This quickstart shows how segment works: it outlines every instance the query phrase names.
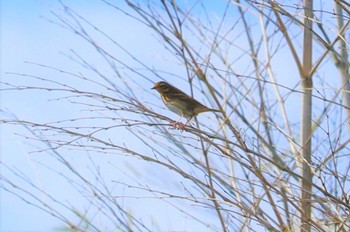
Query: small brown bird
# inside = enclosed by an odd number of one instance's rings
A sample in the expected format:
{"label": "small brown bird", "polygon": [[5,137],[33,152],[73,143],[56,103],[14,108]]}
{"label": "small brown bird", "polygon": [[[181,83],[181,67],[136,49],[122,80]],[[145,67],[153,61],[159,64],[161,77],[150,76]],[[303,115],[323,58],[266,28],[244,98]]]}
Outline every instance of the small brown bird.
{"label": "small brown bird", "polygon": [[183,129],[193,117],[197,116],[199,113],[211,111],[216,112],[221,112],[218,110],[209,108],[205,106],[199,102],[177,88],[167,83],[167,82],[162,81],[156,83],[152,89],[156,89],[160,93],[162,100],[167,108],[173,112],[181,116],[181,117],[177,122],[173,123],[175,127],[182,117],[188,118],[187,123],[178,128]]}

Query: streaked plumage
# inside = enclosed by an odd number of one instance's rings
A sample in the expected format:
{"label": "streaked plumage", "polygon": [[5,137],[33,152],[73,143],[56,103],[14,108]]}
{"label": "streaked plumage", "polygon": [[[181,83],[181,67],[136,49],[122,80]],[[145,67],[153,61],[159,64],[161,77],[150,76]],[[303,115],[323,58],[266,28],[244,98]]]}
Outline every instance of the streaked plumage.
{"label": "streaked plumage", "polygon": [[218,110],[212,109],[205,106],[199,102],[177,88],[167,83],[168,82],[160,81],[162,82],[157,82],[153,88],[159,92],[164,103],[168,109],[177,114],[188,119],[185,125],[195,116],[197,116],[199,113],[211,111],[215,112],[219,112]]}

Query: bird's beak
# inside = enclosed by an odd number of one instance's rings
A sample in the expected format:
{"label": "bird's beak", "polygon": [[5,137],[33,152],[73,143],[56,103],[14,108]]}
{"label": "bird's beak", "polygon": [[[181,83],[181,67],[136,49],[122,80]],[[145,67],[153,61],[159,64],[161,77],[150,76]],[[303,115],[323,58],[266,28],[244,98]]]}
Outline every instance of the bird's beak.
{"label": "bird's beak", "polygon": [[155,86],[150,89],[156,89]]}

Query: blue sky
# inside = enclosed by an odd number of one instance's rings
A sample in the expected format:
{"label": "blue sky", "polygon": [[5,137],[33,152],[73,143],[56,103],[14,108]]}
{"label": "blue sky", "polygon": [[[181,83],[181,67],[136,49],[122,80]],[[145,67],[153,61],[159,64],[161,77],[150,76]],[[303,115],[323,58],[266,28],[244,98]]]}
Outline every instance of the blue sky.
{"label": "blue sky", "polygon": [[[51,11],[63,16],[62,10],[56,1],[30,0],[1,1],[1,80],[5,82],[18,83],[25,86],[39,84],[35,80],[11,74],[11,72],[30,74],[52,78],[66,78],[52,70],[27,63],[31,62],[48,65],[88,76],[93,74],[79,64],[72,61],[72,49],[94,65],[114,78],[115,74],[108,67],[89,44],[71,32],[48,21],[53,19],[57,20]],[[67,1],[72,8],[94,23],[101,29],[106,31],[125,48],[149,66],[162,71],[176,74],[183,77],[187,75],[182,63],[177,61],[175,57],[169,55],[162,45],[157,44],[159,38],[145,29],[142,25],[121,14],[116,14],[113,9],[98,1]],[[68,202],[78,208],[87,204],[85,200],[91,196],[84,198],[70,184],[63,181],[58,175],[68,171],[56,160],[44,153],[31,153],[42,145],[32,140],[26,140],[21,135],[29,133],[24,127],[5,125],[1,125],[1,162],[23,173],[46,191],[57,193],[57,198]],[[130,157],[118,156],[111,157],[105,154],[94,155],[88,152],[72,152],[68,150],[64,152],[73,164],[80,164],[75,167],[89,178],[96,178],[89,170],[94,164],[101,169],[101,175],[115,187],[116,193],[144,197],[144,192],[132,191],[128,188],[115,184],[115,182],[136,181],[141,177],[151,182],[156,182],[160,188],[169,186],[175,190],[181,191],[182,185],[175,182],[169,183],[173,178],[168,171],[161,168],[157,169],[152,165]],[[71,104],[56,100],[61,94],[33,91],[5,91],[0,93],[1,109],[8,115],[12,114],[30,121],[41,122],[50,122],[69,117],[81,117],[82,112]],[[9,193],[1,189],[0,231],[50,231],[65,225],[41,210],[33,207]],[[157,221],[163,223],[162,228],[184,229],[191,230],[200,228],[203,232],[202,225],[197,224],[189,217],[185,219],[174,213],[174,208],[165,202],[154,201],[150,195],[150,200],[144,201],[130,197],[122,198],[128,209],[147,222],[154,222],[157,229]],[[279,64],[273,71],[279,82],[294,88],[299,80],[294,63],[289,61],[289,49],[285,46],[280,49],[271,62]],[[141,80],[138,92],[145,105],[156,108],[161,113],[177,120],[176,116],[165,108],[156,93],[147,91],[158,78],[145,70],[135,69],[145,73],[151,81]],[[292,121],[299,123],[300,95],[282,89],[285,98],[288,114]],[[98,42],[110,47],[109,51],[130,65],[139,68],[137,63],[116,46],[112,46],[106,39],[96,35]],[[112,139],[121,138],[126,145],[131,145],[140,150],[144,149],[134,137],[125,130],[115,130]],[[334,73],[334,68],[330,67],[320,71],[315,78],[315,86],[322,90],[324,77]],[[233,44],[242,44],[241,48],[231,47],[228,56],[232,53],[239,53],[247,41],[234,33],[228,37],[233,40]],[[242,58],[236,62],[243,65],[234,68],[240,73],[249,72],[251,63]],[[2,166],[1,173],[17,180],[19,179]],[[137,82],[137,75],[133,76],[125,70],[121,70],[121,74],[129,76],[131,81]],[[169,80],[179,87],[184,79]],[[79,83],[81,88],[97,87],[86,83]],[[277,35],[271,44],[277,47],[280,42]],[[36,192],[41,199],[51,201],[43,194]],[[234,31],[242,32],[242,25],[237,25]],[[260,30],[254,20],[252,30]],[[198,117],[204,119],[214,115],[210,114]],[[331,80],[333,86],[338,86],[335,80]],[[277,118],[280,112],[272,112]],[[214,215],[208,213],[211,221]],[[26,186],[24,181],[17,182]],[[111,136],[107,132],[102,136]],[[71,216],[71,212],[67,212],[67,217]],[[127,172],[135,173],[129,176]],[[156,214],[158,218],[151,218]],[[210,15],[215,19],[215,15]]]}
{"label": "blue sky", "polygon": [[[33,79],[19,77],[11,72],[53,77],[57,73],[41,67],[26,62],[32,62],[84,73],[80,65],[73,62],[68,57],[71,53],[72,48],[96,65],[103,65],[93,53],[90,46],[72,33],[48,21],[54,17],[50,10],[60,13],[60,5],[55,1],[30,1],[2,1],[1,12],[1,80],[5,82],[18,83],[23,86],[37,84]],[[46,155],[31,152],[42,146],[34,141],[24,139],[21,135],[29,133],[25,128],[18,126],[1,125],[1,162],[23,174],[44,190],[57,194],[57,199],[67,199],[77,208],[82,207],[85,203],[71,186],[58,177],[57,173],[64,173],[65,169]],[[122,45],[139,58],[151,62],[156,62],[161,67],[162,57],[151,58],[157,50],[151,44],[156,40],[152,34],[148,34],[136,23],[113,13],[110,8],[96,1],[76,1],[68,3],[71,7],[98,25],[102,29],[106,29]],[[7,116],[15,115],[19,118],[37,122],[48,122],[61,119],[69,115],[73,117],[80,114],[73,106],[69,107],[55,100],[59,95],[45,93],[34,91],[6,91],[1,93],[1,108]],[[19,199],[12,194],[1,189],[0,231],[51,231],[65,225],[61,221]],[[195,223],[191,219],[177,218],[169,204],[151,200],[143,201],[125,198],[125,205],[146,220],[164,223],[163,228],[197,228]],[[125,169],[116,174],[115,167],[122,163],[126,170],[137,168],[142,169],[137,173],[151,173],[155,176],[159,175],[162,169],[153,170],[153,167],[133,159],[131,165],[122,157],[118,157],[106,164],[107,160],[102,157],[92,157],[94,164],[100,164],[103,168],[104,178],[116,181],[125,181],[128,177],[124,175]],[[69,158],[74,162],[79,162],[81,169],[88,168],[92,165],[81,153]],[[16,180],[20,179],[3,167],[1,171],[3,175]],[[128,56],[124,57],[120,50],[111,50],[128,63],[134,63]],[[126,144],[133,143],[132,138],[125,132],[120,132]],[[42,193],[36,191],[35,195],[41,199],[50,202]],[[150,95],[141,91],[144,100],[148,101]],[[145,83],[144,88],[150,88],[152,83]],[[15,183],[27,186],[23,180]],[[165,71],[170,71],[171,67],[167,70],[166,65],[162,65]],[[172,113],[164,111],[168,115],[175,117]],[[120,192],[130,193],[126,188]],[[114,31],[115,23],[120,27]],[[142,45],[138,44],[142,36]],[[151,216],[157,214],[157,219]],[[136,195],[142,193],[131,192]],[[157,105],[161,104],[158,98]],[[158,180],[161,186],[162,180]],[[159,211],[165,212],[159,215]],[[119,30],[124,27],[125,31]],[[162,174],[163,178],[168,175]]]}
{"label": "blue sky", "polygon": [[[84,51],[84,44],[73,34],[47,21],[54,16],[49,11],[60,9],[56,1],[42,1],[30,0],[28,1],[2,1],[1,12],[1,81],[15,81],[17,77],[7,73],[12,72],[49,75],[47,70],[25,63],[29,61],[59,67],[66,70],[76,70],[78,65],[72,63],[66,56],[71,48]],[[35,149],[35,144],[17,135],[28,133],[24,128],[1,125],[1,161],[7,165],[15,168],[46,189],[74,199],[74,191],[70,191],[67,183],[60,183],[57,177],[36,163],[34,154],[29,153]],[[28,204],[9,193],[1,189],[0,231],[51,231],[56,228],[62,227],[64,224],[43,211]],[[74,109],[70,109],[53,101],[48,101],[47,97],[39,92],[1,92],[1,109],[13,114],[20,118],[36,121],[52,121],[62,117],[62,113],[67,114],[74,113]],[[83,4],[87,1],[73,1],[75,6],[79,5],[79,10],[88,15],[93,15],[98,12],[100,5],[93,1]],[[108,14],[100,14],[95,20],[108,21]],[[22,85],[30,85],[32,80],[24,78],[19,78]],[[17,179],[2,167],[1,174]],[[47,166],[52,165],[47,162]],[[44,196],[38,196],[44,199]]]}
{"label": "blue sky", "polygon": [[[46,1],[30,1],[1,1],[1,78],[4,82],[12,77],[5,72],[31,72],[34,68],[25,64],[24,61],[47,62],[52,64],[60,60],[59,52],[66,48],[66,44],[58,42],[61,38],[56,38],[57,30],[40,17],[48,15],[50,4]],[[1,198],[0,231],[49,231],[53,228],[62,225],[57,220],[40,210],[20,200],[12,194],[1,190]],[[25,173],[34,174],[35,169],[30,160],[28,153],[31,149],[29,145],[21,138],[14,133],[24,133],[23,128],[14,127],[1,125],[1,161],[9,166],[17,168]],[[21,118],[26,117],[34,119],[43,115],[42,106],[47,104],[46,100],[41,99],[40,95],[23,93],[20,97],[19,93],[9,92],[2,92],[1,101],[1,109],[11,112]],[[2,167],[1,172],[4,174],[8,172]]]}

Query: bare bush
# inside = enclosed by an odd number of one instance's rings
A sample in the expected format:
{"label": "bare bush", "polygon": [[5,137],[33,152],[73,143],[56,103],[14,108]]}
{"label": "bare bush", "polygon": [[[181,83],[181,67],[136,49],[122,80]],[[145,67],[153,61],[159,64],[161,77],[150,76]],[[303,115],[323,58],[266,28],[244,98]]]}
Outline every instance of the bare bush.
{"label": "bare bush", "polygon": [[[314,2],[310,1],[287,3],[272,1],[218,1],[214,4],[204,1],[187,2],[167,1],[127,1],[123,2],[101,1],[117,15],[125,17],[142,27],[144,31],[129,36],[137,40],[142,50],[144,33],[152,34],[158,49],[148,56],[128,49],[113,36],[78,11],[62,3],[62,11],[54,11],[52,22],[72,32],[90,45],[101,65],[95,65],[93,60],[87,59],[77,51],[71,50],[71,60],[81,65],[81,71],[71,71],[42,64],[32,64],[49,74],[7,73],[16,77],[16,81],[2,82],[2,91],[28,92],[43,92],[67,107],[73,106],[74,110],[58,120],[41,122],[3,115],[2,123],[26,128],[28,132],[20,135],[37,145],[35,162],[55,175],[70,188],[85,207],[78,210],[67,198],[57,198],[55,193],[43,189],[17,169],[2,162],[2,167],[8,175],[1,174],[1,188],[60,219],[65,227],[77,231],[115,231],[193,230],[197,228],[218,231],[349,231],[349,129],[350,106],[349,93],[349,41],[350,5],[344,0]],[[165,109],[158,95],[150,89],[159,79],[171,83],[212,108],[219,109],[220,113],[208,113],[200,115],[182,131],[170,126],[176,116]],[[123,30],[129,26],[119,22],[109,22],[115,24],[115,30]],[[23,79],[30,80],[32,84],[21,85]],[[167,227],[162,223],[168,220],[174,225]]]}

